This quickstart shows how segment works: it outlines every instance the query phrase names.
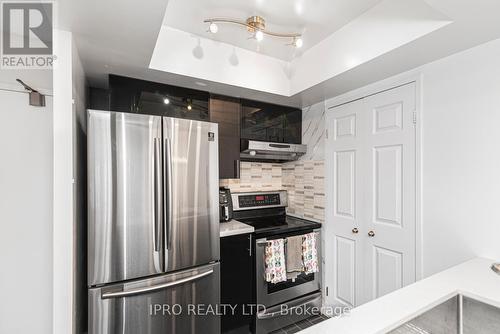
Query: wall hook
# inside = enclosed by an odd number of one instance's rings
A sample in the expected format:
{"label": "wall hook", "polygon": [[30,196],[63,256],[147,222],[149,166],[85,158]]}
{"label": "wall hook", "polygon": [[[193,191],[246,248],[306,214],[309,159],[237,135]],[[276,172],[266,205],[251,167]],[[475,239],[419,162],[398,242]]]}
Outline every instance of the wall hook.
{"label": "wall hook", "polygon": [[20,83],[24,88],[25,90],[29,91],[29,104],[32,106],[44,107],[46,105],[45,102],[45,95],[42,94],[36,90],[32,88],[19,79],[15,80]]}

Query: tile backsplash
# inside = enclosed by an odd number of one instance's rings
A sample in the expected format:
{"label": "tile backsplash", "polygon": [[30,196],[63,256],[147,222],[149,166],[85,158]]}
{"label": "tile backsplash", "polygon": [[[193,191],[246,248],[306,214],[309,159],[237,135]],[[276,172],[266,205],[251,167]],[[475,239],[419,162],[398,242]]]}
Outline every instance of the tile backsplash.
{"label": "tile backsplash", "polygon": [[270,191],[281,190],[282,188],[282,164],[250,162],[241,162],[240,167],[240,179],[226,179],[220,180],[219,185],[222,186],[229,187],[232,192]]}
{"label": "tile backsplash", "polygon": [[307,219],[323,222],[324,218],[325,197],[324,184],[324,161],[298,161],[281,164],[249,162],[242,162],[240,166],[240,179],[228,179],[220,180],[220,186],[228,187],[234,192],[287,190],[289,198],[287,213]]}
{"label": "tile backsplash", "polygon": [[287,190],[289,199],[288,213],[299,216],[304,218],[323,222],[325,215],[325,196],[324,173],[324,161],[297,161],[284,164],[282,168],[282,183],[283,189]]}
{"label": "tile backsplash", "polygon": [[326,110],[324,102],[321,102],[311,106],[303,108],[302,113],[302,144],[307,145],[307,153],[299,160],[303,161],[314,160],[324,160],[325,140],[325,122],[326,124],[325,114]]}

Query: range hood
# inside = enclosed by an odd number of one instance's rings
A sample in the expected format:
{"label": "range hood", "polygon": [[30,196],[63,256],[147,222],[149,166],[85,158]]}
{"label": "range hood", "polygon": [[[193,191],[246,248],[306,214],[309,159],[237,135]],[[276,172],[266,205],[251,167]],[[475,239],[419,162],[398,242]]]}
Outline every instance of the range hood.
{"label": "range hood", "polygon": [[271,142],[257,141],[242,139],[241,142],[241,147],[240,157],[242,161],[268,161],[283,162],[296,160],[307,152],[307,145],[297,144],[279,143]]}

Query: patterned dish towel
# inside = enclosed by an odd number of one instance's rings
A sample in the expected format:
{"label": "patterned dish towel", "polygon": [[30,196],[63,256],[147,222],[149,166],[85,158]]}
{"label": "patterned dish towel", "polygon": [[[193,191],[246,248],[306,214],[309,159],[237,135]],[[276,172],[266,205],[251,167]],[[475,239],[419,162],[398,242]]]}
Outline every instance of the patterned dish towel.
{"label": "patterned dish towel", "polygon": [[282,282],[287,280],[286,274],[284,244],[284,239],[277,239],[273,240],[268,240],[265,249],[265,278],[267,282],[274,283],[272,284]]}
{"label": "patterned dish towel", "polygon": [[304,272],[307,274],[314,273],[319,271],[318,263],[317,248],[317,232],[312,232],[307,234],[303,235],[302,250],[302,254],[304,266]]}

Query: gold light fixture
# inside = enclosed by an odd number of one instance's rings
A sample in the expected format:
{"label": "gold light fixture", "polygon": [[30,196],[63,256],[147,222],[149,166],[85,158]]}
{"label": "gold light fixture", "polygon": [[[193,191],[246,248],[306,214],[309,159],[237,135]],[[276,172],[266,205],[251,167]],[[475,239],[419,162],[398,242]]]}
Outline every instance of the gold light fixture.
{"label": "gold light fixture", "polygon": [[264,35],[268,35],[274,37],[288,39],[292,41],[286,45],[291,45],[297,48],[301,48],[303,44],[302,35],[298,33],[279,33],[267,30],[266,31],[266,26],[265,19],[260,16],[251,16],[244,21],[228,18],[213,18],[205,19],[204,22],[209,24],[208,32],[216,34],[218,31],[218,23],[239,25],[245,27],[246,27],[247,31],[252,34],[255,39],[260,42],[264,37]]}

